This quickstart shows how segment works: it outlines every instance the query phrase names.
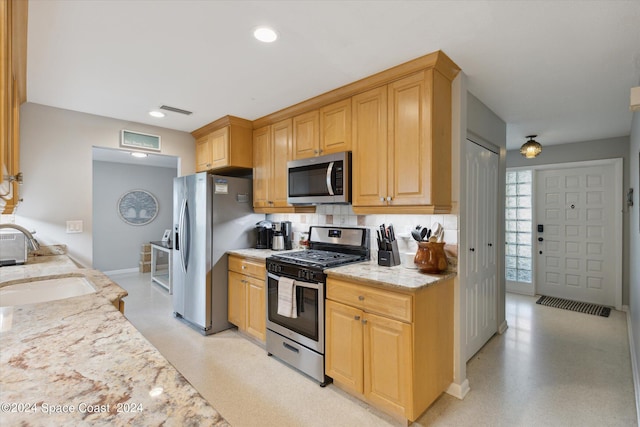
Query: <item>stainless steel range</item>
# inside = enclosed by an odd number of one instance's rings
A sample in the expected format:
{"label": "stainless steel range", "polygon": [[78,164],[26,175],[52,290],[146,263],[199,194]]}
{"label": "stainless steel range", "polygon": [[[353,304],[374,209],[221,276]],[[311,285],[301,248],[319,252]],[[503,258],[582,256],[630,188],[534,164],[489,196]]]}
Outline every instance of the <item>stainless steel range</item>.
{"label": "stainless steel range", "polygon": [[269,355],[273,355],[318,381],[323,387],[332,380],[324,374],[324,353],[325,349],[324,322],[325,317],[324,307],[326,275],[323,269],[370,259],[369,230],[365,228],[352,228],[325,226],[311,226],[309,232],[309,249],[273,255],[266,260],[268,285],[266,346]]}

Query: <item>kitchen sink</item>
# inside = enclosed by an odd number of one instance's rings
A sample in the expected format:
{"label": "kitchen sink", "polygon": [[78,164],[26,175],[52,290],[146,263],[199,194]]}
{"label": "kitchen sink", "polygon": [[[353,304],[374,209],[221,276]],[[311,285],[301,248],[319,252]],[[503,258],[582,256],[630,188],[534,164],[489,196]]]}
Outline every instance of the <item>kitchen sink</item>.
{"label": "kitchen sink", "polygon": [[39,303],[69,298],[94,293],[97,291],[84,276],[51,277],[35,278],[23,282],[5,286],[0,288],[0,307],[4,307]]}

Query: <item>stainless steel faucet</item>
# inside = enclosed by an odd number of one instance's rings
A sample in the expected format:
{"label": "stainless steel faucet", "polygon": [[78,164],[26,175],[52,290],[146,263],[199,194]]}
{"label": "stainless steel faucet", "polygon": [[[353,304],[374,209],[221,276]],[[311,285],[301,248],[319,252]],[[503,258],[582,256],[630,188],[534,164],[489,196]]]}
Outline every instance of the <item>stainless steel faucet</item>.
{"label": "stainless steel faucet", "polygon": [[33,251],[37,250],[41,247],[35,238],[34,238],[33,234],[23,227],[18,225],[9,223],[0,224],[0,229],[9,228],[15,229],[23,233],[26,237],[29,248]]}

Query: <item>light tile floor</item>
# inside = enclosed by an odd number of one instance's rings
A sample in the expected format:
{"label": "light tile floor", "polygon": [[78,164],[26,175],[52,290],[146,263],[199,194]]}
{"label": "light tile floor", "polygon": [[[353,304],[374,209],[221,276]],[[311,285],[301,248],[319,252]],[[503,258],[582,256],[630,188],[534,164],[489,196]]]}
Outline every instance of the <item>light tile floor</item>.
{"label": "light tile floor", "polygon": [[[508,294],[506,312],[509,327],[505,334],[495,336],[468,362],[467,369],[471,390],[463,401],[444,394],[413,425],[425,426],[637,426],[625,313],[613,311],[609,319],[536,305],[533,297]],[[269,426],[388,426],[398,423],[331,385],[323,389],[314,382],[267,355],[264,349],[232,330],[204,337],[173,317],[170,297],[165,290],[150,282],[149,274],[129,273],[110,276],[127,291],[125,315],[142,334],[157,348],[231,424],[238,427]]]}

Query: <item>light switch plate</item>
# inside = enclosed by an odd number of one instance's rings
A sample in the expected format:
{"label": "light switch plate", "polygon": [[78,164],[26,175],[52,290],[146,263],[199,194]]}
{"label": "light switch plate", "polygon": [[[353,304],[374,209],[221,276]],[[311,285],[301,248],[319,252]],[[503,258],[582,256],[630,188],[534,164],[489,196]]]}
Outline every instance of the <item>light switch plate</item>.
{"label": "light switch plate", "polygon": [[81,220],[69,220],[71,221],[66,221],[66,233],[82,233],[83,231],[83,221]]}

